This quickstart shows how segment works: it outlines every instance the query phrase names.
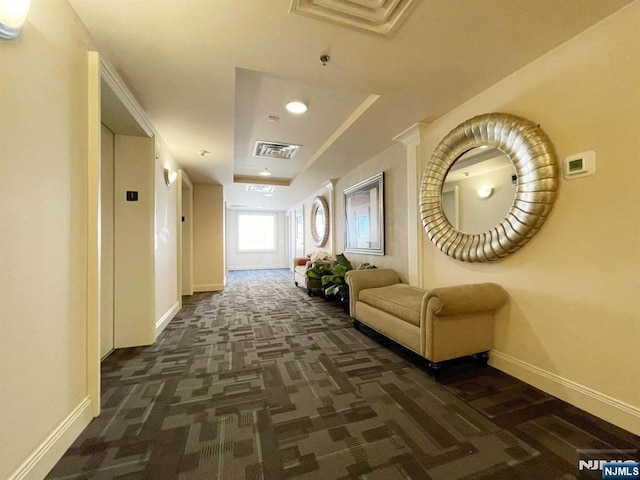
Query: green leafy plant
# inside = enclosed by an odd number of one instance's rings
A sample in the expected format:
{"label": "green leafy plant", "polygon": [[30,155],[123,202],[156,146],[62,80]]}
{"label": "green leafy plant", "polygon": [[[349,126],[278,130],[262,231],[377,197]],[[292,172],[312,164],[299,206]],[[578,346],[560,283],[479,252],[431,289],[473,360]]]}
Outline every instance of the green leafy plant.
{"label": "green leafy plant", "polygon": [[331,267],[333,262],[319,261],[314,261],[311,266],[306,272],[308,278],[317,280],[321,281],[324,276],[332,274]]}
{"label": "green leafy plant", "polygon": [[372,269],[378,268],[376,266],[367,262],[365,262],[358,266],[357,270],[361,270]]}
{"label": "green leafy plant", "polygon": [[[340,254],[336,257],[336,261],[331,268],[331,274],[322,277],[322,284],[325,291],[325,295],[329,296],[334,295],[339,295],[342,300],[345,301],[349,299],[349,290],[345,280],[345,276],[348,271],[353,270],[353,266],[344,254]],[[358,270],[377,268],[375,267],[376,266],[364,261],[357,269]]]}
{"label": "green leafy plant", "polygon": [[[354,269],[353,265],[344,254],[338,254],[335,261],[330,262],[324,261],[315,261],[306,272],[308,278],[320,281],[326,297],[339,296],[343,302],[349,299],[349,290],[345,280],[345,276],[347,272]],[[358,270],[376,268],[375,266],[365,261],[357,268]]]}
{"label": "green leafy plant", "polygon": [[351,263],[343,253],[336,256],[336,260],[331,267],[331,273],[322,277],[322,284],[325,291],[325,295],[329,296],[334,295],[338,295],[342,298],[348,297],[348,287],[344,278],[347,272],[348,271],[354,269]]}

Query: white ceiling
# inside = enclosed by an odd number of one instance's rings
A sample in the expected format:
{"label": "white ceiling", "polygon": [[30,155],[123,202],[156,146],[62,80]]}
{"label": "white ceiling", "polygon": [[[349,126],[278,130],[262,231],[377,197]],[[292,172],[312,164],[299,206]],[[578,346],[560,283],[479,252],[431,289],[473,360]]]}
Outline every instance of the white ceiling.
{"label": "white ceiling", "polygon": [[[291,0],[69,0],[105,57],[120,74],[176,158],[194,182],[223,184],[228,204],[279,210],[289,208],[320,189],[325,181],[339,177],[393,144],[392,138],[420,120],[429,122],[630,2],[626,0],[416,0],[405,20],[397,22],[390,36],[373,34],[289,12]],[[293,160],[256,159],[252,155],[255,140],[286,142],[304,146]],[[273,197],[245,191],[245,183],[234,183],[234,175],[254,176],[265,167],[289,186],[276,186]],[[294,3],[373,6],[389,4],[380,0],[294,0]],[[300,98],[309,104],[309,112],[295,117],[284,110],[285,102]],[[328,54],[332,58],[324,67],[318,57]],[[279,121],[269,121],[269,116],[279,116]],[[212,153],[201,156],[201,149]]]}

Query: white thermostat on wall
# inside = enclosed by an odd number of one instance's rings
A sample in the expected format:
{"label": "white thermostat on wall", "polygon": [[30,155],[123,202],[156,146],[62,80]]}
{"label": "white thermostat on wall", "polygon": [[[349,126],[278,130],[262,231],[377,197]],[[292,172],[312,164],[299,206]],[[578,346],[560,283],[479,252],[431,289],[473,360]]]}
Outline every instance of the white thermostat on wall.
{"label": "white thermostat on wall", "polygon": [[565,179],[575,179],[595,174],[596,168],[596,159],[594,150],[571,155],[565,158],[563,162],[563,174]]}

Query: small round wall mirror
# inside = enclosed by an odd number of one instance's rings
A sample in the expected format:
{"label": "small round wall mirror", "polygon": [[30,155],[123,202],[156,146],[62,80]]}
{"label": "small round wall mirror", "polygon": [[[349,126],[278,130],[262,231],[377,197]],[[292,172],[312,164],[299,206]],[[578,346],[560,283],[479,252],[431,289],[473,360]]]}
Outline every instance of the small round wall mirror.
{"label": "small round wall mirror", "polygon": [[311,211],[311,235],[316,246],[321,247],[325,246],[329,235],[329,210],[328,205],[324,197],[316,196],[313,201]]}
{"label": "small round wall mirror", "polygon": [[444,253],[458,260],[469,262],[484,262],[496,260],[517,251],[535,235],[546,219],[554,203],[557,189],[557,161],[553,146],[544,132],[533,122],[510,114],[494,113],[474,117],[459,125],[443,138],[436,148],[423,173],[420,194],[420,208],[422,223],[431,242]]}

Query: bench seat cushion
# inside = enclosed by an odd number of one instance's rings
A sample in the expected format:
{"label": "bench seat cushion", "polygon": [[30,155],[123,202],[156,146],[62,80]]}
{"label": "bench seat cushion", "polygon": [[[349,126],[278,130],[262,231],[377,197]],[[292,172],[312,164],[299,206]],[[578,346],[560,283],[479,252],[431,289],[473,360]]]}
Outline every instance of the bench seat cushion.
{"label": "bench seat cushion", "polygon": [[426,292],[421,289],[404,284],[396,284],[382,287],[365,289],[360,291],[358,300],[371,306],[408,322],[416,326],[420,326],[420,319],[422,300]]}

